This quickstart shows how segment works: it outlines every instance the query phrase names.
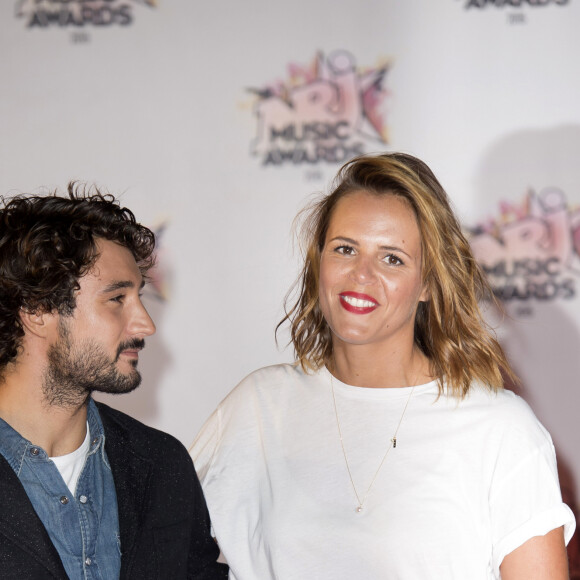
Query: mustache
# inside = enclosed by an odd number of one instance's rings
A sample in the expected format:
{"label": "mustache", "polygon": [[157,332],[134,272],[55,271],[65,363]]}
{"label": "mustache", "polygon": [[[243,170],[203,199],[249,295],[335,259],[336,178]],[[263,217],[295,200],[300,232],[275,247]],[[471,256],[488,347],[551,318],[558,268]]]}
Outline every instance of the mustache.
{"label": "mustache", "polygon": [[117,351],[116,359],[118,359],[120,355],[124,350],[143,349],[145,346],[145,339],[140,339],[134,338],[136,339],[131,339],[127,341],[123,342],[118,346]]}

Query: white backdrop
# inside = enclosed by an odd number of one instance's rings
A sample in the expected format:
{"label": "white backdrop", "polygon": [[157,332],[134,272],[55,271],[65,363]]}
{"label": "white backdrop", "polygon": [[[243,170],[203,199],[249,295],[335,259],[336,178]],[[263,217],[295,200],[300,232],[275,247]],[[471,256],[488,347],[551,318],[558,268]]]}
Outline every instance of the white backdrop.
{"label": "white backdrop", "polygon": [[[110,402],[147,423],[173,433],[187,445],[214,407],[242,377],[256,367],[292,359],[292,351],[276,349],[273,330],[282,313],[282,299],[298,271],[290,235],[293,216],[313,192],[323,191],[349,151],[403,150],[426,160],[448,191],[466,227],[475,230],[480,259],[491,269],[503,260],[508,271],[518,259],[528,260],[517,274],[492,279],[498,288],[521,287],[520,297],[506,301],[509,318],[503,321],[499,333],[524,383],[521,391],[554,437],[560,462],[570,474],[571,490],[580,493],[577,414],[580,367],[580,270],[574,268],[580,245],[578,207],[580,200],[580,70],[578,66],[580,9],[579,0],[417,0],[265,1],[199,3],[188,0],[6,0],[0,4],[0,193],[33,192],[64,187],[71,178],[97,184],[121,197],[141,221],[160,231],[160,285],[165,302],[151,291],[146,302],[159,328],[142,357],[144,383],[138,391]],[[553,257],[557,273],[534,275],[532,266]],[[554,196],[540,194],[548,188],[561,190]],[[320,138],[332,126],[337,134]]]}

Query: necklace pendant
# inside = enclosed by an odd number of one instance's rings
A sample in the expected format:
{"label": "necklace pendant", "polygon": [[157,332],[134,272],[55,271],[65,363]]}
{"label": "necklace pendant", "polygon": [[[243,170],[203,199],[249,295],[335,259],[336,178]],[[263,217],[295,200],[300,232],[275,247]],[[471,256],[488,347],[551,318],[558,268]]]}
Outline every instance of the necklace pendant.
{"label": "necklace pendant", "polygon": [[336,421],[338,433],[346,468],[356,499],[360,502],[355,508],[355,513],[363,513],[363,505],[367,498],[375,482],[391,448],[396,448],[397,444],[397,434],[406,412],[415,388],[414,385],[410,390],[409,394],[393,436],[390,441],[391,445],[388,446],[383,456],[365,493],[359,495],[354,482],[349,464],[343,438],[341,426],[337,407],[333,379],[332,373],[330,376],[330,384]]}

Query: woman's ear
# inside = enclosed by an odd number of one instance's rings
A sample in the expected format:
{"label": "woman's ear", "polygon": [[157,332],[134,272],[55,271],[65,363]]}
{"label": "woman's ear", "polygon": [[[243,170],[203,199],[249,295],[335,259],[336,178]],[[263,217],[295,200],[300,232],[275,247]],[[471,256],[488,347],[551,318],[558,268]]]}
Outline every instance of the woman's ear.
{"label": "woman's ear", "polygon": [[428,302],[430,299],[430,292],[426,282],[425,284],[424,282],[423,286],[419,299],[420,302]]}

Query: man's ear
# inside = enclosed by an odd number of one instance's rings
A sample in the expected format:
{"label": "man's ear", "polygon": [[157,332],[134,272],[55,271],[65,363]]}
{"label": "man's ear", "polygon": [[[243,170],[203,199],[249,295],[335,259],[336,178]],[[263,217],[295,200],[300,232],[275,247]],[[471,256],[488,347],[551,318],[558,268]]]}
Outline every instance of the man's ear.
{"label": "man's ear", "polygon": [[43,312],[33,312],[22,309],[20,311],[20,316],[25,332],[30,333],[40,338],[46,338],[53,332],[56,327],[58,314]]}

